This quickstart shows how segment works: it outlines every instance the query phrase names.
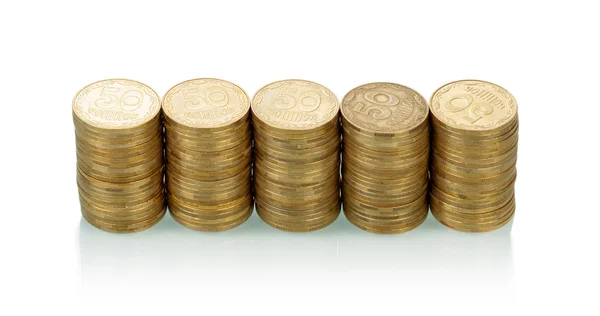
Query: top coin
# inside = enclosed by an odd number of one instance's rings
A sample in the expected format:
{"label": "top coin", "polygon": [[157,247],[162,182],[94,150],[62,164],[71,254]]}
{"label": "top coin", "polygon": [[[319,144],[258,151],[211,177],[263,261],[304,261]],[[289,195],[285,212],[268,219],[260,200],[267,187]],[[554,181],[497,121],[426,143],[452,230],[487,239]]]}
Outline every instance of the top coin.
{"label": "top coin", "polygon": [[517,116],[517,103],[515,99],[508,91],[501,87],[492,83],[476,80],[463,80],[449,83],[441,87],[432,94],[430,105],[432,114],[440,121],[449,126],[455,128],[470,131],[486,131],[493,130],[509,123]]}
{"label": "top coin", "polygon": [[253,114],[266,124],[275,128],[295,130],[309,130],[321,126],[338,116],[339,108],[339,102],[336,96],[328,89],[316,83],[303,80],[285,80],[272,83],[261,88],[255,95],[252,102],[252,110]]}
{"label": "top coin", "polygon": [[250,108],[249,98],[241,88],[234,84],[223,80],[207,78],[189,80],[176,85],[169,90],[164,97],[162,107],[165,115],[174,121],[188,127],[209,128],[222,127],[237,121],[246,115]]}
{"label": "top coin", "polygon": [[111,129],[126,129],[138,126],[149,121],[159,113],[160,109],[160,99],[157,93],[149,87],[139,82],[125,79],[108,79],[93,83],[85,87],[77,93],[73,101],[73,111],[77,117],[87,124],[98,128]]}
{"label": "top coin", "polygon": [[417,92],[407,87],[398,84],[379,82],[362,85],[353,89],[347,93],[342,102],[341,109],[342,116],[350,123],[361,129],[371,132],[386,133],[396,133],[412,129],[419,126],[427,119],[429,111],[427,101]]}

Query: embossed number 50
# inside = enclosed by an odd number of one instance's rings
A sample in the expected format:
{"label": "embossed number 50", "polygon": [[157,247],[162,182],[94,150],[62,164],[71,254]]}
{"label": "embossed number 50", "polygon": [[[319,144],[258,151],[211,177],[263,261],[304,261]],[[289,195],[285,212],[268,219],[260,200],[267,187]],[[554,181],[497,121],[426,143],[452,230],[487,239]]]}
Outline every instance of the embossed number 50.
{"label": "embossed number 50", "polygon": [[139,108],[143,101],[143,94],[138,90],[133,89],[131,90],[127,90],[124,94],[119,94],[120,89],[115,87],[105,87],[101,90],[100,97],[95,101],[95,105],[103,109],[110,109],[116,106],[120,106],[121,109],[125,111],[133,111]]}
{"label": "embossed number 50", "polygon": [[226,91],[221,88],[215,86],[207,89],[205,96],[202,96],[197,88],[191,88],[183,89],[182,92],[185,101],[184,106],[192,110],[198,110],[204,108],[207,104],[207,102],[216,107],[222,107],[228,104],[229,99]]}
{"label": "embossed number 50", "polygon": [[[299,99],[300,101],[298,106],[301,111],[307,112],[311,112],[315,110],[319,107],[321,101],[321,97],[319,93],[314,91],[306,91],[301,95]],[[289,109],[294,107],[298,103],[294,95],[297,89],[291,88],[281,88],[279,95],[279,99],[275,100],[274,105],[282,109]]]}
{"label": "embossed number 50", "polygon": [[468,121],[472,124],[476,122],[486,115],[492,114],[493,109],[490,105],[486,104],[474,104],[473,96],[465,94],[453,98],[450,102],[446,104],[446,108],[448,112],[456,113],[467,110],[467,115],[463,118]]}
{"label": "embossed number 50", "polygon": [[364,98],[372,104],[365,105],[365,104],[360,102],[356,104],[354,110],[359,113],[367,115],[371,115],[374,119],[386,119],[391,116],[391,110],[387,107],[396,105],[401,101],[395,96],[387,93],[376,91],[369,91],[364,93]]}

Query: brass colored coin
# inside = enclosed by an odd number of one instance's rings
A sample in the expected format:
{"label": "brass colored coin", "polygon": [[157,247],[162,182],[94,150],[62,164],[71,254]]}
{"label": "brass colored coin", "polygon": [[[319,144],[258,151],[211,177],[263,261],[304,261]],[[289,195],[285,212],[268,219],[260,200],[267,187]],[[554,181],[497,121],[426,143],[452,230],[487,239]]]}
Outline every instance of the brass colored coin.
{"label": "brass colored coin", "polygon": [[339,119],[336,117],[332,118],[329,122],[324,123],[321,127],[309,131],[303,130],[287,130],[275,129],[260,120],[261,119],[253,115],[252,120],[252,125],[255,133],[268,135],[272,137],[284,139],[292,141],[309,141],[321,138],[325,135],[334,134],[339,134],[340,126]]}
{"label": "brass colored coin", "polygon": [[249,132],[241,137],[231,137],[225,140],[217,142],[212,142],[200,143],[194,140],[188,139],[177,138],[172,135],[168,133],[165,134],[165,141],[168,148],[171,144],[175,144],[179,147],[185,148],[189,150],[200,151],[206,151],[210,152],[215,151],[220,151],[230,149],[239,146],[248,141],[246,140],[252,136]]}
{"label": "brass colored coin", "polygon": [[214,209],[215,206],[208,206],[198,205],[191,208],[188,207],[184,204],[180,204],[176,202],[169,201],[169,208],[178,212],[182,214],[200,219],[205,219],[210,220],[226,218],[239,213],[243,210],[247,209],[249,206],[253,206],[253,202],[251,196],[247,195],[236,204],[232,204],[226,208],[221,208],[220,204],[218,209]]}
{"label": "brass colored coin", "polygon": [[268,213],[262,212],[257,206],[257,213],[262,220],[269,225],[280,230],[292,232],[306,232],[315,231],[324,228],[328,226],[336,220],[340,213],[340,209],[335,209],[330,212],[330,215],[324,217],[317,221],[315,220],[298,224],[291,223],[278,220],[270,217]]}
{"label": "brass colored coin", "polygon": [[269,194],[276,195],[281,195],[282,199],[287,198],[294,201],[294,197],[301,197],[323,195],[323,194],[330,195],[333,191],[338,189],[339,179],[336,175],[325,181],[314,185],[300,186],[289,184],[288,185],[282,184],[278,184],[260,176],[261,175],[256,174],[254,179],[255,183],[258,182],[259,186]]}
{"label": "brass colored coin", "polygon": [[439,169],[448,172],[460,175],[468,178],[469,177],[477,178],[478,177],[488,177],[494,175],[501,174],[511,169],[516,164],[517,158],[516,152],[514,155],[507,160],[499,164],[491,166],[487,166],[484,168],[473,166],[465,167],[453,164],[449,161],[445,159],[438,155],[432,157],[431,162],[431,169],[435,170]]}
{"label": "brass colored coin", "polygon": [[515,99],[508,91],[497,85],[488,82],[475,80],[464,80],[452,82],[441,87],[432,95],[430,104],[432,115],[449,129],[456,130],[465,130],[473,133],[482,132],[498,129],[505,125],[510,123],[517,115],[517,103]]}
{"label": "brass colored coin", "polygon": [[101,209],[91,206],[87,205],[82,201],[81,207],[92,217],[96,219],[108,222],[116,222],[121,225],[128,224],[133,224],[143,222],[156,216],[157,213],[161,212],[164,207],[164,203],[160,203],[154,204],[150,207],[143,210],[138,210],[134,213],[115,213],[105,212]]}
{"label": "brass colored coin", "polygon": [[287,216],[311,216],[315,217],[319,214],[323,214],[328,212],[337,205],[342,202],[337,198],[333,198],[333,194],[331,199],[326,200],[320,204],[310,208],[290,207],[283,207],[277,206],[270,204],[267,200],[263,200],[258,198],[255,200],[256,204],[262,205],[267,208],[271,212]]}
{"label": "brass colored coin", "polygon": [[337,138],[332,139],[330,142],[318,148],[305,149],[301,150],[284,150],[270,147],[260,140],[255,138],[254,142],[255,144],[255,151],[258,153],[268,157],[277,157],[277,160],[289,162],[312,162],[324,159],[337,152],[339,152],[340,140]]}
{"label": "brass colored coin", "polygon": [[370,149],[359,145],[349,138],[345,138],[343,141],[343,150],[360,153],[365,155],[371,159],[375,159],[378,157],[383,161],[394,163],[400,161],[414,158],[419,156],[423,154],[422,152],[429,149],[429,138],[425,139],[413,146],[405,148],[400,148],[396,151],[379,151]]}
{"label": "brass colored coin", "polygon": [[220,213],[226,213],[239,208],[239,206],[247,203],[252,202],[252,197],[250,193],[245,194],[241,196],[237,199],[222,203],[209,203],[212,201],[197,201],[194,203],[187,202],[182,200],[168,192],[167,193],[167,197],[169,205],[174,205],[181,210],[189,213],[200,214],[204,214],[206,215]]}
{"label": "brass colored coin", "polygon": [[340,156],[338,151],[334,151],[331,155],[319,160],[311,162],[298,162],[279,160],[278,157],[263,155],[258,152],[254,152],[255,161],[260,161],[265,167],[275,172],[281,172],[287,174],[295,174],[308,175],[317,172],[323,172],[320,170],[335,170],[339,169],[339,164]]}
{"label": "brass colored coin", "polygon": [[498,229],[502,227],[511,221],[514,215],[515,209],[514,209],[502,220],[491,222],[492,223],[483,224],[467,225],[461,222],[454,221],[447,218],[440,217],[436,217],[436,215],[439,216],[439,213],[431,213],[439,222],[448,227],[457,230],[465,232],[486,232]]}
{"label": "brass colored coin", "polygon": [[337,203],[340,199],[339,192],[334,191],[330,196],[320,199],[316,201],[303,203],[298,203],[293,201],[285,200],[272,199],[266,196],[260,194],[256,194],[255,200],[260,202],[265,203],[273,207],[277,207],[279,209],[287,210],[291,212],[296,211],[301,213],[304,212],[308,212],[319,209],[320,207],[324,207],[326,205],[332,205]]}
{"label": "brass colored coin", "polygon": [[412,176],[413,175],[420,172],[422,169],[428,165],[428,158],[424,157],[422,161],[417,162],[417,163],[398,170],[381,170],[376,168],[372,165],[366,165],[365,163],[361,163],[360,160],[355,159],[350,156],[343,156],[343,165],[353,169],[357,173],[373,177],[379,179],[395,179]]}
{"label": "brass colored coin", "polygon": [[127,131],[135,128],[146,123],[160,114],[160,99],[157,93],[149,87],[143,84],[132,80],[122,79],[109,79],[90,84],[78,92],[73,101],[73,111],[75,116],[87,125],[100,129]]}
{"label": "brass colored coin", "polygon": [[428,205],[423,204],[416,211],[406,214],[387,216],[375,216],[364,214],[350,206],[344,209],[345,214],[350,214],[358,219],[375,225],[388,226],[396,226],[404,224],[412,223],[416,219],[420,218],[424,213],[428,212]]}
{"label": "brass colored coin", "polygon": [[140,231],[145,230],[153,226],[161,220],[164,216],[166,210],[165,206],[161,212],[157,213],[155,217],[145,220],[145,221],[133,224],[121,224],[105,221],[100,220],[93,217],[82,208],[82,214],[85,219],[89,223],[93,226],[102,230],[115,233],[131,233]]}
{"label": "brass colored coin", "polygon": [[450,205],[460,208],[465,209],[462,211],[466,212],[469,210],[483,209],[487,209],[500,206],[504,204],[512,198],[514,194],[514,190],[508,190],[504,192],[500,195],[496,196],[492,199],[484,200],[468,200],[453,196],[446,193],[437,188],[434,184],[430,184],[430,199],[432,200],[436,199],[441,200]]}
{"label": "brass colored coin", "polygon": [[164,191],[155,192],[153,196],[151,195],[137,202],[129,204],[127,202],[119,203],[109,204],[109,203],[100,202],[96,199],[87,195],[81,190],[79,194],[81,205],[87,208],[92,208],[98,211],[98,212],[113,215],[123,215],[121,216],[129,215],[134,216],[143,213],[157,205],[164,204],[165,201],[164,196]]}
{"label": "brass colored coin", "polygon": [[189,80],[178,84],[171,88],[164,97],[162,105],[164,116],[181,125],[188,127],[207,129],[217,129],[231,124],[242,119],[247,116],[250,108],[249,98],[243,90],[235,84],[219,79],[205,78]]}
{"label": "brass colored coin", "polygon": [[157,134],[162,134],[162,126],[159,120],[152,120],[153,124],[151,128],[137,131],[135,134],[124,135],[105,133],[95,131],[91,131],[79,126],[75,125],[75,135],[81,139],[94,141],[100,144],[122,144],[124,143],[130,147],[141,144],[147,141]]}
{"label": "brass colored coin", "polygon": [[309,131],[320,127],[337,118],[339,111],[339,102],[337,98],[331,91],[324,87],[313,82],[302,80],[285,80],[272,83],[265,86],[258,91],[253,98],[251,107],[253,116],[259,119],[273,129],[278,130],[302,130]]}
{"label": "brass colored coin", "polygon": [[146,143],[145,144],[128,148],[113,149],[109,149],[97,147],[90,144],[85,143],[85,141],[82,141],[76,137],[76,145],[77,149],[85,153],[89,153],[98,156],[106,157],[108,159],[128,158],[143,155],[151,154],[158,152],[162,152],[162,139],[158,138],[154,141]]}
{"label": "brass colored coin", "polygon": [[202,225],[220,225],[235,221],[246,216],[250,208],[249,203],[243,207],[239,209],[233,214],[224,214],[225,216],[218,218],[206,218],[201,216],[191,215],[184,212],[180,212],[178,208],[174,207],[169,209],[172,215],[179,217],[183,221],[190,223]]}
{"label": "brass colored coin", "polygon": [[415,91],[407,87],[398,84],[378,82],[366,84],[355,88],[349,92],[343,99],[341,107],[341,113],[344,120],[344,126],[351,125],[364,133],[372,134],[376,136],[386,134],[395,136],[402,134],[409,133],[409,131],[419,127],[427,121],[429,113],[427,102],[422,96]]}
{"label": "brass colored coin", "polygon": [[440,125],[434,125],[432,131],[433,138],[436,138],[447,142],[453,145],[466,146],[466,147],[473,146],[486,146],[498,144],[503,142],[507,142],[518,136],[519,125],[517,120],[509,125],[507,130],[503,130],[494,136],[478,137],[471,137],[471,135],[465,134],[456,134],[447,130]]}
{"label": "brass colored coin", "polygon": [[467,194],[476,193],[485,194],[494,192],[513,184],[516,179],[516,172],[512,172],[512,177],[505,180],[505,181],[483,185],[470,185],[460,182],[456,182],[447,180],[439,175],[439,173],[432,174],[432,183],[438,187],[452,194],[462,194],[463,192]]}
{"label": "brass colored coin", "polygon": [[283,150],[297,151],[300,150],[316,150],[321,149],[329,144],[334,140],[340,141],[340,135],[335,130],[335,133],[331,133],[325,134],[324,133],[322,137],[305,140],[291,140],[280,138],[275,137],[270,135],[266,133],[262,133],[254,132],[254,139],[259,141],[272,148]]}
{"label": "brass colored coin", "polygon": [[249,208],[244,214],[244,216],[233,221],[227,223],[219,224],[215,225],[211,224],[206,225],[204,224],[193,223],[185,220],[174,214],[173,215],[174,220],[186,227],[190,229],[201,231],[210,232],[215,232],[228,230],[236,227],[244,223],[251,215],[253,209]]}
{"label": "brass colored coin", "polygon": [[440,217],[446,217],[453,220],[460,221],[467,223],[482,223],[494,221],[501,219],[515,208],[515,201],[514,196],[511,200],[504,205],[499,207],[492,211],[484,213],[473,213],[455,212],[452,207],[448,208],[446,204],[440,203],[432,203],[432,212],[440,213],[439,214]]}
{"label": "brass colored coin", "polygon": [[387,225],[379,225],[370,223],[362,220],[358,218],[351,213],[345,213],[345,215],[349,222],[350,222],[359,228],[364,230],[368,232],[380,234],[395,234],[407,232],[414,229],[419,226],[424,222],[427,217],[428,212],[424,212],[424,213],[413,221],[402,225],[391,226]]}
{"label": "brass colored coin", "polygon": [[423,207],[423,205],[427,206],[427,191],[417,198],[417,199],[406,204],[395,204],[389,207],[375,206],[367,202],[362,202],[354,199],[348,196],[344,196],[343,199],[344,207],[348,206],[357,212],[374,217],[395,216],[413,213]]}
{"label": "brass colored coin", "polygon": [[393,152],[397,152],[405,150],[409,150],[414,147],[422,146],[423,142],[428,143],[429,139],[429,128],[425,128],[422,133],[416,134],[411,138],[399,140],[391,138],[380,137],[378,140],[371,137],[366,137],[355,132],[348,128],[343,128],[343,136],[345,139],[349,139],[362,147],[377,151],[385,152],[389,151]]}

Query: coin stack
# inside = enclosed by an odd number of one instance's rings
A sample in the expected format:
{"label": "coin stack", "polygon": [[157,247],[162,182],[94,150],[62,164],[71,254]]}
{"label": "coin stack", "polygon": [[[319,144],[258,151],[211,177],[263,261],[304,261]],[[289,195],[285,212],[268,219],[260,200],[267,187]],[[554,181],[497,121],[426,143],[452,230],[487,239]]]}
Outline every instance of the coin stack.
{"label": "coin stack", "polygon": [[253,210],[253,201],[251,191],[251,179],[252,139],[249,114],[250,104],[249,99],[242,89],[227,81],[216,79],[194,79],[177,84],[167,92],[163,100],[163,118],[166,140],[166,180],[169,210],[174,219],[181,224],[189,228],[202,231],[221,231],[233,228],[245,222],[250,216]]}
{"label": "coin stack", "polygon": [[142,83],[123,79],[111,79],[94,83],[83,88],[73,100],[73,116],[76,138],[77,166],[77,180],[82,214],[91,225],[106,231],[124,233],[139,231],[149,228],[163,217],[166,209],[164,196],[163,175],[163,150],[162,127],[160,120],[160,98],[152,89]]}
{"label": "coin stack", "polygon": [[385,234],[406,232],[417,227],[426,219],[428,212],[427,194],[428,176],[429,137],[428,106],[426,101],[420,94],[409,88],[395,83],[369,83],[353,89],[344,98],[341,105],[343,136],[342,175],[342,193],[344,214],[351,223],[366,231]]}
{"label": "coin stack", "polygon": [[278,229],[295,232],[316,230],[328,226],[337,218],[340,212],[339,185],[339,153],[340,145],[339,122],[339,102],[336,96],[328,89],[316,83],[300,80],[285,80],[272,83],[259,90],[253,98],[252,106],[255,143],[254,164],[254,179],[255,197],[258,215],[268,224]]}
{"label": "coin stack", "polygon": [[431,97],[432,124],[433,128],[431,170],[431,184],[430,197],[432,214],[444,225],[461,231],[474,232],[481,232],[493,230],[503,226],[511,220],[515,211],[514,185],[516,180],[516,172],[518,128],[517,104],[515,99],[508,91],[497,85],[483,81],[465,80],[450,83],[439,88]]}

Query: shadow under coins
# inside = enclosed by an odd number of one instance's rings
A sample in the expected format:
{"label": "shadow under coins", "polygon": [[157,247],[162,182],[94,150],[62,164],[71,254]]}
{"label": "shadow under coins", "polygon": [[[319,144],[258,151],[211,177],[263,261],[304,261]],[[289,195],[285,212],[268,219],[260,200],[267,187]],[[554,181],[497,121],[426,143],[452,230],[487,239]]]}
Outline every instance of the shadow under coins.
{"label": "shadow under coins", "polygon": [[412,231],[397,235],[378,235],[365,232],[350,224],[343,215],[328,228],[308,233],[290,233],[277,230],[262,222],[254,213],[247,222],[234,229],[217,233],[193,231],[177,224],[168,213],[161,222],[146,231],[130,234],[116,234],[104,232],[93,227],[81,218],[79,234],[79,245],[81,280],[83,284],[93,284],[109,282],[188,282],[214,280],[229,280],[252,279],[263,280],[293,273],[296,278],[318,275],[356,276],[389,282],[420,281],[474,282],[491,286],[505,284],[512,279],[513,269],[511,234],[512,222],[495,231],[484,233],[463,233],[448,228],[437,222],[431,214],[421,226]]}

